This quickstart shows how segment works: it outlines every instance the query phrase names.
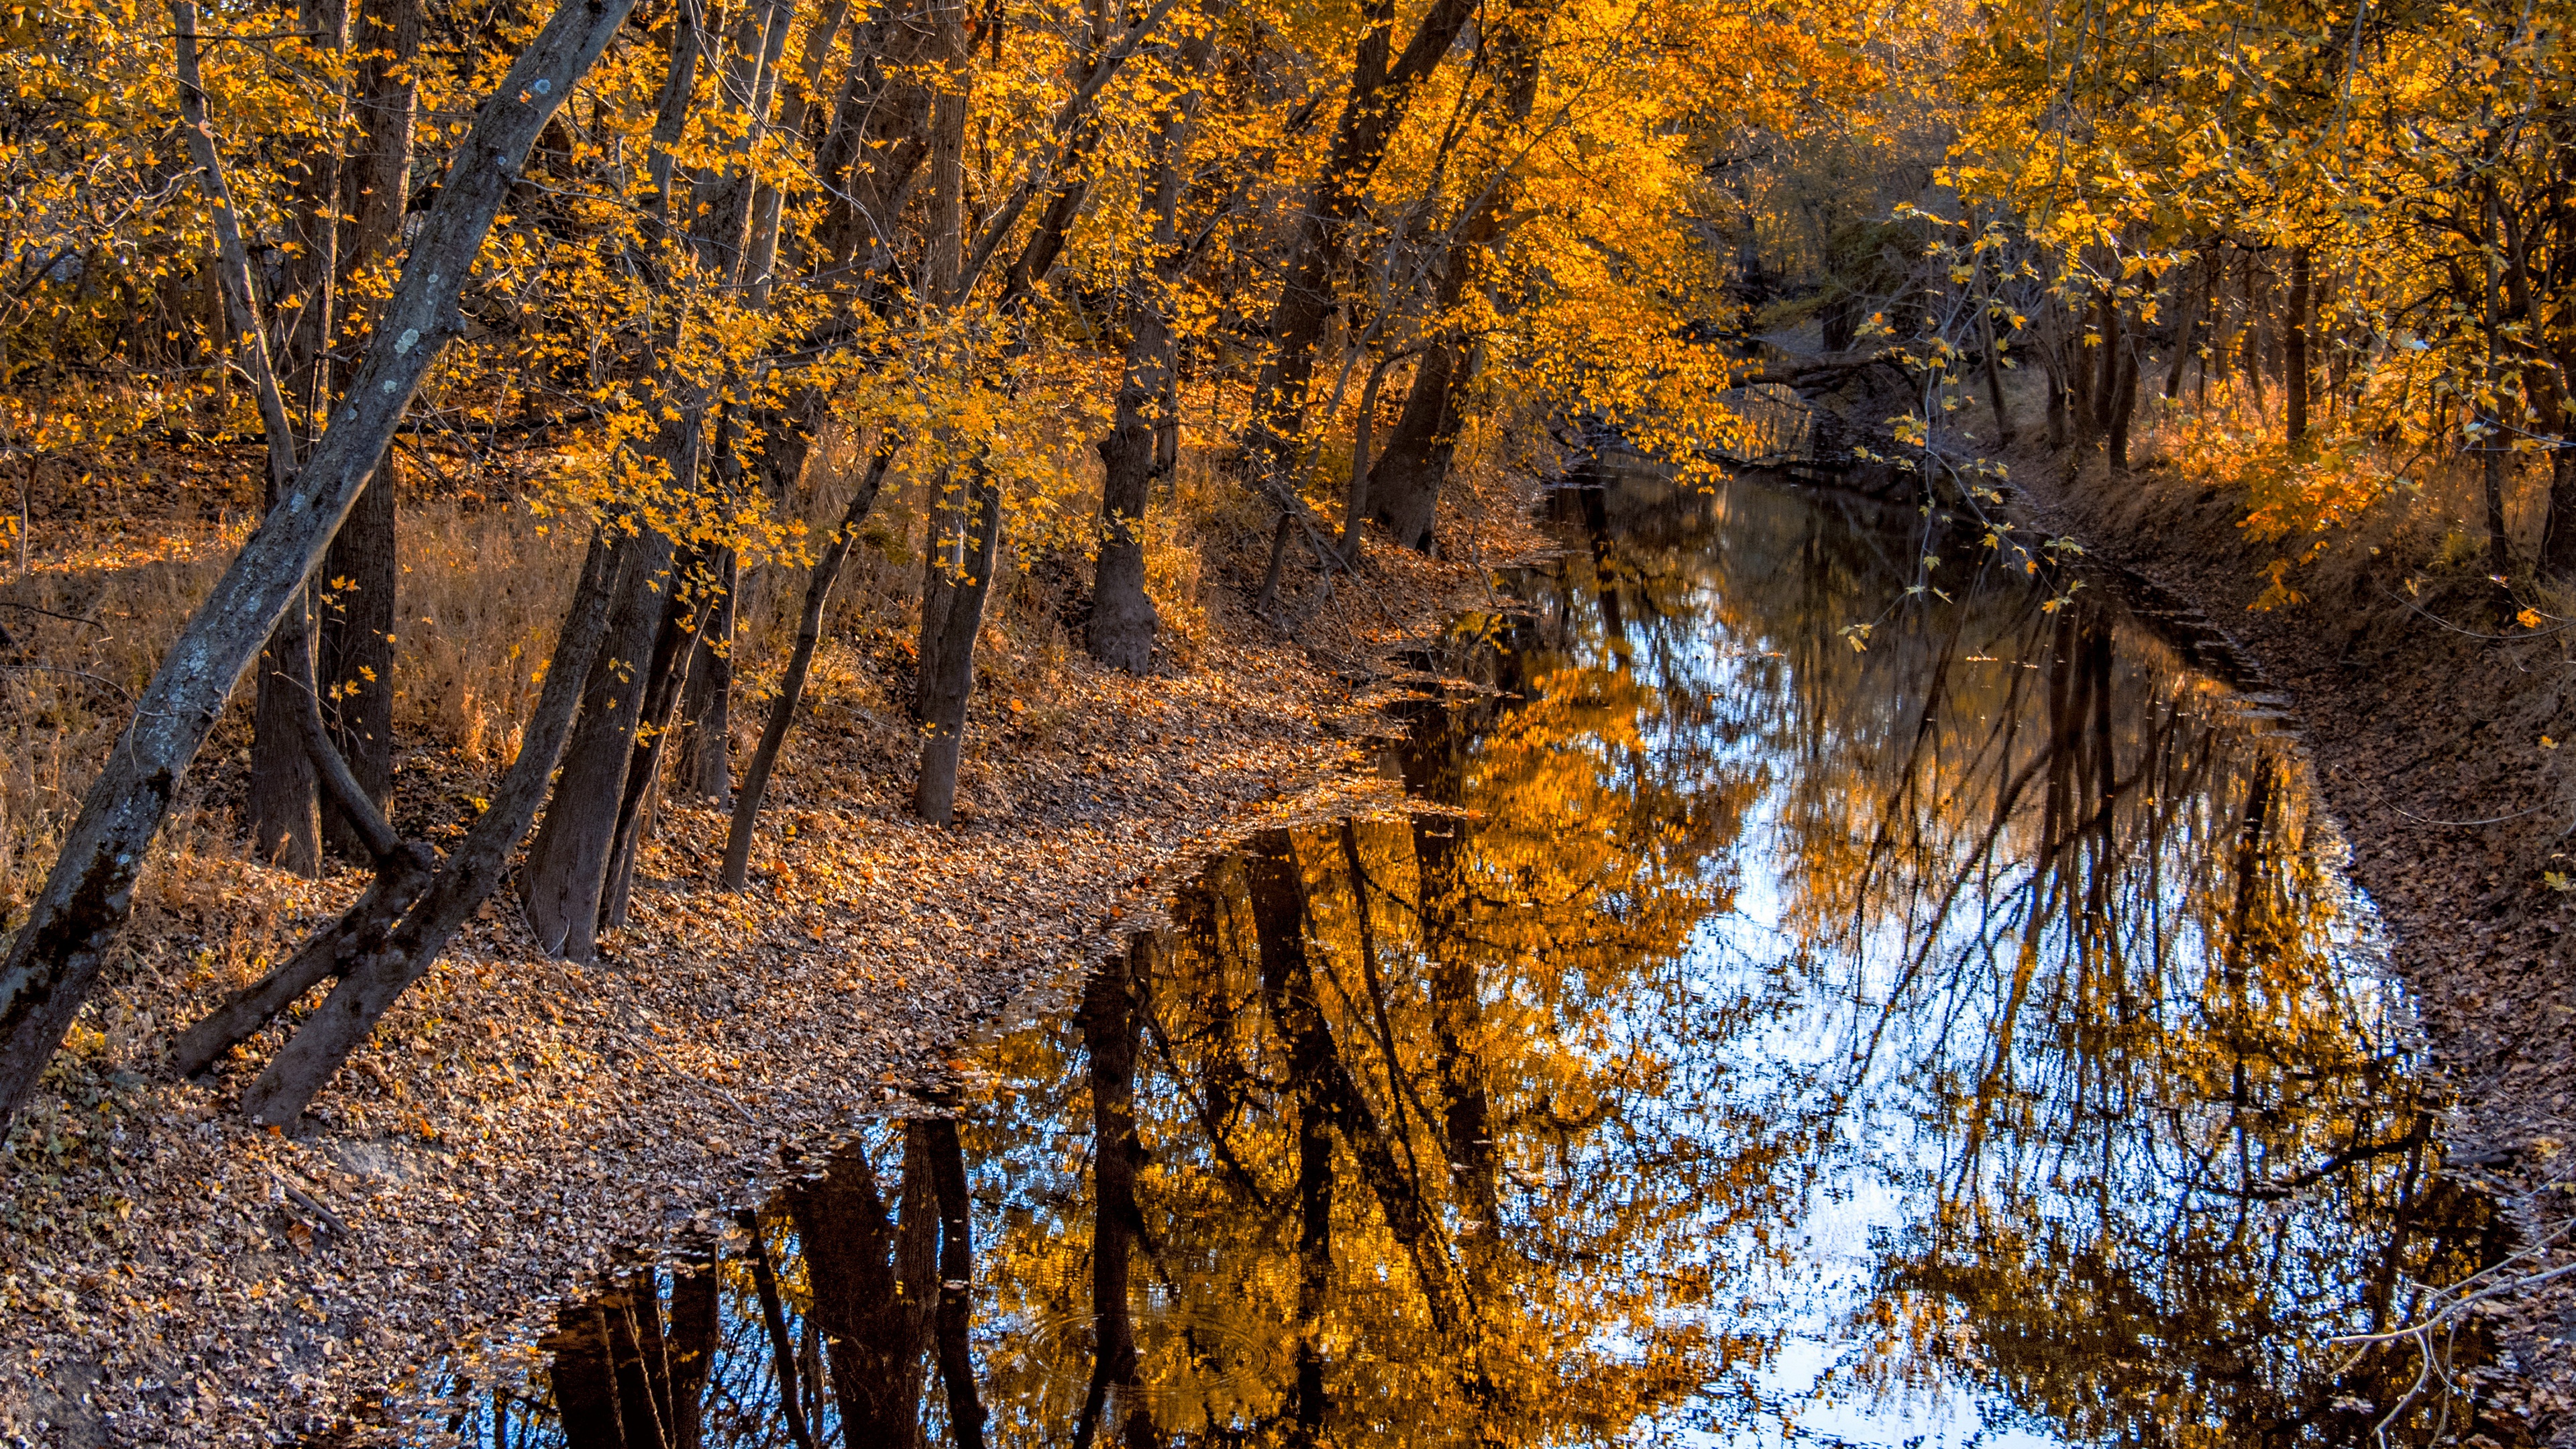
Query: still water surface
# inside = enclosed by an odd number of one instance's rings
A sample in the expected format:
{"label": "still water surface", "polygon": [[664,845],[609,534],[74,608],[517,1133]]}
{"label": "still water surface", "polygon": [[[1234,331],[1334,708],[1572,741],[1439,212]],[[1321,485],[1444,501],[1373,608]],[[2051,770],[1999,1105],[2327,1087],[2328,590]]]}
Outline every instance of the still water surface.
{"label": "still water surface", "polygon": [[2405,1323],[2425,1284],[2457,1281],[2508,1250],[2488,1202],[2443,1178],[2398,996],[2372,969],[2368,915],[2344,882],[2292,737],[2105,597],[2026,574],[1968,533],[1932,539],[1942,594],[1908,592],[1928,543],[1917,515],[1742,480],[1709,497],[1634,478],[1566,496],[1569,551],[1518,580],[1527,611],[1464,623],[1436,662],[1453,683],[1388,756],[1423,811],[1266,833],[1212,866],[1064,1015],[991,1044],[945,1111],[873,1125],[696,1267],[640,1271],[561,1311],[540,1371],[503,1391],[464,1387],[442,1429],[494,1446],[1373,1444],[2277,1445],[2522,1439],[2477,1399],[2485,1343],[2464,1330],[2426,1392],[2413,1346],[2328,1343]]}

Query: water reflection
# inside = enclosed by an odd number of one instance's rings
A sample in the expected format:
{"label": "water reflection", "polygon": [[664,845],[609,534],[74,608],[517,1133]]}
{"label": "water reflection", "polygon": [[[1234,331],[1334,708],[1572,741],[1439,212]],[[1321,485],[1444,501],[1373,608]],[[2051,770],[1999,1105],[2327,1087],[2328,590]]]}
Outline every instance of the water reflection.
{"label": "water reflection", "polygon": [[[2316,1444],[2525,1438],[2479,1405],[2470,1372],[2488,1347],[2466,1329],[2428,1392],[2411,1346],[2327,1343],[2404,1321],[2420,1283],[2457,1281],[2504,1251],[2489,1204],[2444,1179],[2393,1005],[2369,971],[2293,743],[2090,590],[2067,597],[1938,526],[1743,483],[1709,498],[1638,484],[1583,495],[1585,543],[1521,581],[1528,612],[1466,622],[1443,666],[1476,687],[1421,713],[1400,760],[1424,813],[1268,833],[1208,870],[1156,933],[1092,976],[1068,1017],[998,1042],[945,1113],[873,1126],[703,1263],[634,1276],[563,1312],[544,1377],[516,1395],[470,1397],[452,1428],[471,1442],[510,1445],[1560,1444],[1675,1437],[1698,1443]],[[1957,555],[1912,594],[1923,553]]]}

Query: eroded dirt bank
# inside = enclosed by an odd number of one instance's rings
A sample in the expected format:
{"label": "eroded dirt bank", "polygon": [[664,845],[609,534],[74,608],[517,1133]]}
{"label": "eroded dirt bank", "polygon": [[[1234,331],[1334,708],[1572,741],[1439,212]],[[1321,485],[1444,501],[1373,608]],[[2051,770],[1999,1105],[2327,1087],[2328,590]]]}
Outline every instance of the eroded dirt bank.
{"label": "eroded dirt bank", "polygon": [[[2266,564],[2280,553],[2240,532],[2241,504],[2155,465],[2115,478],[2098,457],[2075,469],[2062,459],[2028,455],[2010,460],[2015,514],[2167,589],[2229,634],[2294,705],[2325,798],[2346,829],[2353,875],[2382,911],[2396,968],[2415,994],[2429,1046],[2457,1097],[2448,1128],[2448,1170],[2482,1183],[2507,1201],[2532,1255],[2513,1272],[2536,1274],[2576,1261],[2576,1117],[2569,1078],[2576,1067],[2576,983],[2568,967],[2576,804],[2564,742],[2576,734],[2576,670],[2558,627],[2531,628],[2512,617],[2542,589],[2508,605],[2477,557],[2452,558],[2399,531],[2335,540],[2325,555],[2290,576],[2303,600],[2258,610]],[[2576,1442],[2576,1276],[2479,1306],[2501,1317],[2538,1434],[2554,1443]]]}

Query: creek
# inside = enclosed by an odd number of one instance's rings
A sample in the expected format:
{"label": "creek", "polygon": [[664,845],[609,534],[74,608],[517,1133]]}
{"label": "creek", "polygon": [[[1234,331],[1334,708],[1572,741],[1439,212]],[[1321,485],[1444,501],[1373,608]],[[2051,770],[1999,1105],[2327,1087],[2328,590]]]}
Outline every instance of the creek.
{"label": "creek", "polygon": [[1516,575],[1516,608],[1463,620],[1424,665],[1446,681],[1382,758],[1417,808],[1267,832],[1217,861],[1059,1013],[977,1047],[953,1097],[864,1127],[701,1259],[636,1269],[560,1312],[524,1382],[457,1391],[415,1437],[488,1445],[1260,1444],[2137,1445],[2527,1442],[2488,1397],[2502,1370],[2474,1315],[2433,1337],[2380,1339],[2512,1248],[2494,1203],[2442,1172],[2435,1093],[2287,721],[2144,623],[2106,582],[1984,545],[1979,527],[1745,478],[1706,494],[1609,472],[1559,493],[1567,550]]}

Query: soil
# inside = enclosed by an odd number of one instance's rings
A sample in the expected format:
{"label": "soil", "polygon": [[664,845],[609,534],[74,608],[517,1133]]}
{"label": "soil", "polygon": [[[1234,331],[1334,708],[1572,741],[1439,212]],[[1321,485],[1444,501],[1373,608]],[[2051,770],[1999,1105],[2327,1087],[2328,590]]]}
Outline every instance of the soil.
{"label": "soil", "polygon": [[[2197,608],[2293,706],[2320,785],[2350,844],[2352,876],[2379,906],[2397,973],[2413,992],[2429,1050],[2456,1098],[2446,1126],[2446,1170],[2484,1185],[2507,1203],[2529,1254],[2499,1277],[2533,1276],[2576,1261],[2576,1110],[2571,1110],[2571,1067],[2576,1065],[2576,981],[2571,976],[2576,797],[2571,791],[2576,682],[2553,589],[2507,578],[2512,598],[2491,580],[2483,551],[2437,538],[2418,522],[2335,539],[2288,578],[2307,597],[2284,606],[2255,609],[2280,548],[2244,536],[2240,501],[2153,464],[2116,476],[2098,452],[2082,460],[2026,454],[2010,459],[2014,514],[2046,533],[2059,534]],[[2497,1317],[2538,1439],[2576,1444],[2576,1275],[2507,1292],[2477,1309]],[[2539,627],[2516,617],[2525,606],[2539,608]]]}
{"label": "soil", "polygon": [[[252,1131],[231,1106],[278,1039],[274,1029],[199,1082],[169,1081],[157,1058],[168,1038],[358,891],[358,875],[308,883],[219,851],[170,845],[147,871],[126,952],[0,1155],[0,1439],[16,1444],[248,1444],[376,1437],[422,1410],[432,1368],[469,1377],[529,1353],[558,1296],[596,1284],[610,1265],[662,1257],[769,1194],[799,1157],[821,1154],[900,1089],[936,1087],[962,1042],[1058,997],[1231,839],[1318,810],[1341,811],[1394,786],[1359,768],[1389,725],[1378,706],[1423,684],[1384,661],[1462,609],[1489,599],[1490,563],[1536,544],[1527,486],[1485,485],[1442,529],[1449,563],[1388,550],[1328,591],[1303,563],[1291,569],[1281,625],[1248,617],[1242,578],[1208,588],[1211,624],[1185,671],[1139,679],[1065,660],[1066,684],[1038,711],[995,697],[979,701],[958,827],[937,830],[907,815],[910,734],[870,709],[866,659],[818,671],[813,704],[774,781],[750,891],[716,889],[726,821],[714,808],[674,806],[640,862],[636,916],[592,966],[543,960],[506,899],[487,907],[290,1134]],[[475,783],[428,751],[404,762],[398,818],[451,814]],[[216,757],[198,770],[201,815],[238,769]],[[1251,538],[1225,566],[1257,582],[1263,540]]]}

